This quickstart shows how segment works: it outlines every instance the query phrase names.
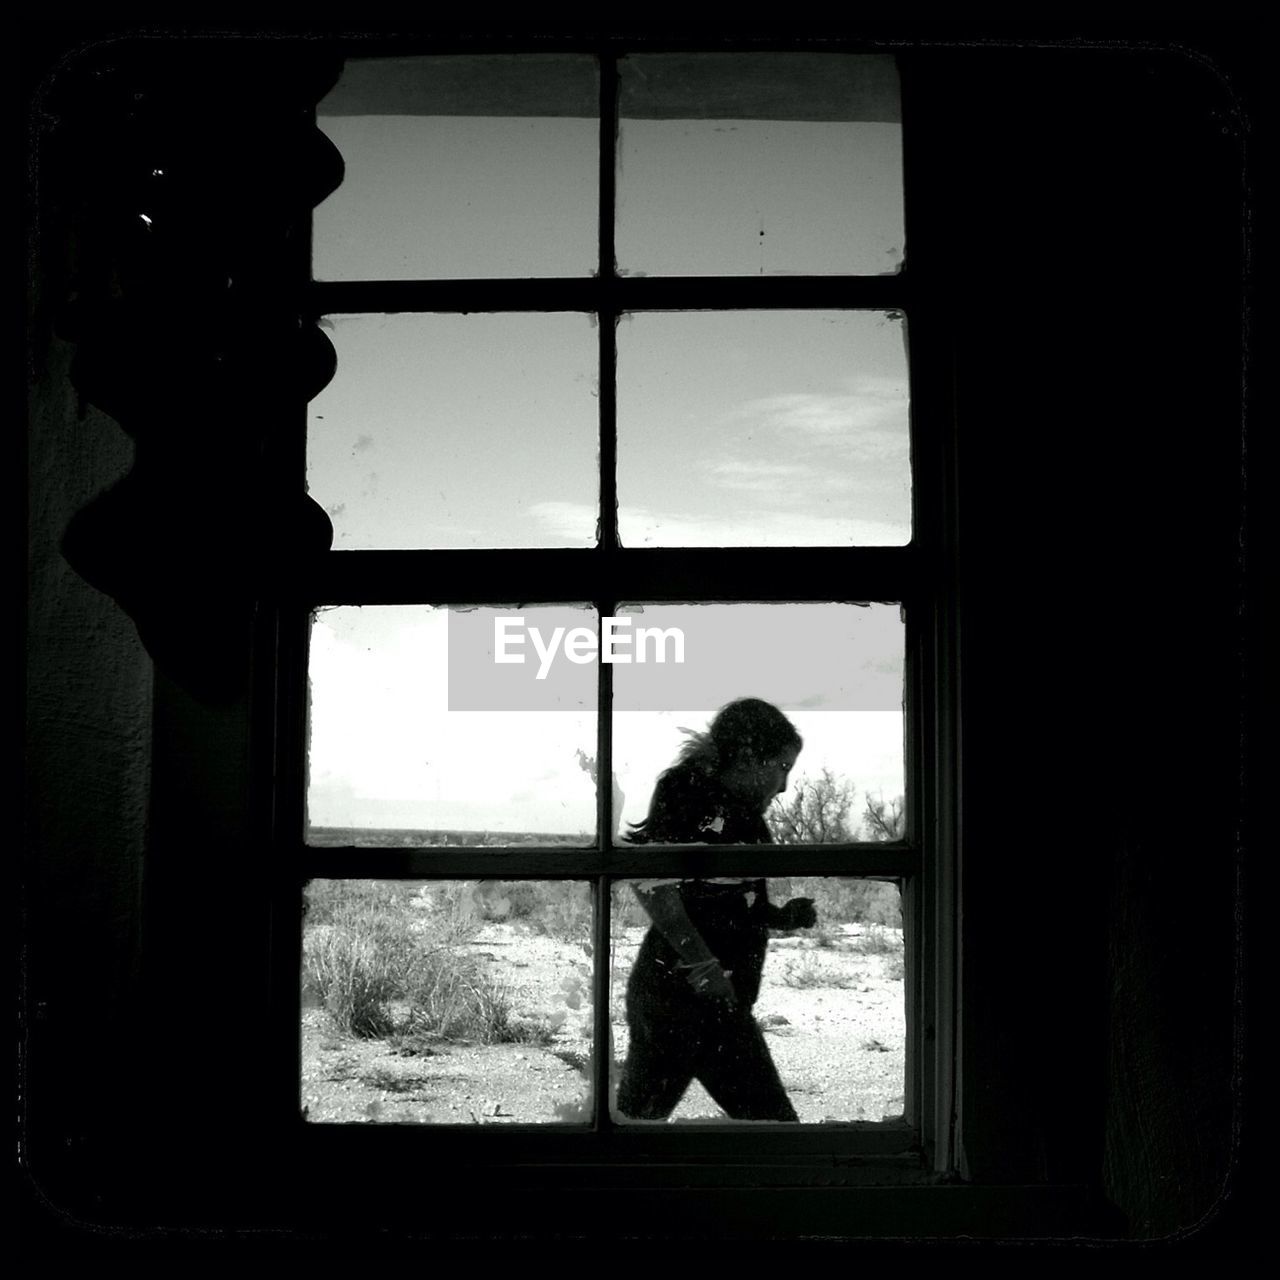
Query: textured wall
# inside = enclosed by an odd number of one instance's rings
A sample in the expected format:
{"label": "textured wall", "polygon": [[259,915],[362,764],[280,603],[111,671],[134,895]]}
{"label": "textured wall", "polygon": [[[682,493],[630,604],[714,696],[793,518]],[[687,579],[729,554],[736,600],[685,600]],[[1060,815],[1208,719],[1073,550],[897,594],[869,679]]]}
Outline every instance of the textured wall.
{"label": "textured wall", "polygon": [[[140,946],[140,901],[149,786],[152,670],[132,623],[112,601],[77,578],[59,553],[59,540],[71,515],[128,469],[133,446],[110,419],[92,409],[81,417],[66,375],[72,349],[52,342],[31,388],[27,650],[27,839],[25,887],[32,1023],[31,1068],[36,1085],[51,1078],[43,1069],[50,1055],[85,1055],[119,1032],[128,1013]],[[32,1122],[55,1121],[71,1147],[83,1136],[78,1109],[100,1107],[102,1096],[94,1087],[72,1095],[36,1090],[32,1096]],[[83,1069],[107,1088],[108,1076],[96,1055]]]}

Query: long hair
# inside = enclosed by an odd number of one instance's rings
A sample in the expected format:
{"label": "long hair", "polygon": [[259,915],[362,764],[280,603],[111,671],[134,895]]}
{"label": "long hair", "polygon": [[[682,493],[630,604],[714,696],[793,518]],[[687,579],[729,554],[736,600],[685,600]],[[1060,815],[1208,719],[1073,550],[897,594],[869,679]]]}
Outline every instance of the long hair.
{"label": "long hair", "polygon": [[[803,744],[801,736],[787,717],[772,704],[758,698],[742,698],[726,704],[716,714],[705,731],[681,730],[686,736],[675,763],[662,773],[660,782],[678,771],[692,771],[713,779],[741,761],[763,761],[790,749],[799,750]],[[646,819],[631,825],[630,839],[638,843],[644,842],[655,816],[655,804],[659,790],[656,786]]]}
{"label": "long hair", "polygon": [[688,736],[678,755],[678,764],[692,765],[705,773],[718,774],[743,760],[762,761],[791,748],[799,749],[803,745],[802,738],[788,718],[772,704],[758,698],[742,698],[727,704],[716,713],[706,731],[681,730]]}

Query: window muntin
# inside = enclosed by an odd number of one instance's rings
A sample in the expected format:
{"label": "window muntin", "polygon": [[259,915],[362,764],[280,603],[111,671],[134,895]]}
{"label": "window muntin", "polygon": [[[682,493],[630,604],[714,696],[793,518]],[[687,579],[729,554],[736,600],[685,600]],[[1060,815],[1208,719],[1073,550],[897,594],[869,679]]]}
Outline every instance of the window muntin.
{"label": "window muntin", "polygon": [[[906,1125],[879,1135],[876,1125],[841,1127],[840,1151],[907,1150],[919,1125],[935,1114],[921,1015],[921,954],[927,962],[931,943],[920,929],[925,855],[917,841],[930,827],[920,806],[931,803],[937,789],[918,785],[932,764],[929,695],[936,588],[914,547],[849,548],[837,562],[829,548],[758,555],[747,548],[691,553],[619,549],[614,501],[616,436],[615,327],[619,316],[685,308],[698,310],[880,308],[909,313],[910,294],[893,274],[883,282],[843,275],[824,282],[763,275],[704,277],[675,289],[679,281],[614,273],[613,122],[616,114],[610,56],[602,58],[599,275],[583,287],[570,280],[483,281],[473,293],[424,280],[315,286],[315,312],[579,310],[599,318],[601,461],[600,543],[588,552],[552,551],[521,560],[504,551],[470,553],[471,559],[425,554],[419,571],[412,560],[338,557],[310,591],[310,602],[335,604],[414,599],[441,604],[510,597],[485,585],[523,580],[536,584],[525,598],[537,601],[595,597],[599,613],[610,612],[619,598],[650,598],[633,584],[657,582],[676,589],[675,599],[804,601],[804,583],[815,601],[831,597],[805,570],[837,567],[841,589],[865,598],[904,600],[908,629],[907,727],[908,818],[906,840],[894,845],[799,846],[787,867],[806,874],[872,875],[901,881],[905,921],[916,941],[906,954]],[[595,850],[384,850],[379,863],[400,875],[487,874],[520,874],[554,865],[557,874],[583,873],[601,890],[638,869],[635,856],[616,842],[609,795],[598,789],[599,843]],[[710,863],[728,875],[773,874],[778,868],[776,847],[699,850],[694,859],[701,875]],[[303,857],[303,873],[359,876],[356,850],[334,848]],[[675,849],[645,853],[645,872],[688,875],[689,852]],[[603,716],[597,736],[597,766],[612,767],[612,735]],[[605,1096],[608,1063],[598,1054],[594,1066],[597,1099]],[[596,949],[608,945],[609,923],[597,908]],[[600,669],[601,707],[608,708],[613,672]],[[600,1137],[611,1128],[607,1110],[596,1107],[593,1132]],[[598,970],[593,999],[602,1018],[608,995]],[[748,573],[744,553],[752,556],[756,571]],[[484,297],[483,309],[467,301]]]}

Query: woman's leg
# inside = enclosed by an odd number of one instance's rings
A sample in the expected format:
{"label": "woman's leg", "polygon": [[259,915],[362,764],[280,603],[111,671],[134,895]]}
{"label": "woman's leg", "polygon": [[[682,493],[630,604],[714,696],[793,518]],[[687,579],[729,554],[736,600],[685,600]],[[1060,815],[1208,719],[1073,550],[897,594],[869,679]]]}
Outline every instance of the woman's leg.
{"label": "woman's leg", "polygon": [[762,1032],[749,1010],[739,1010],[716,1026],[716,1035],[707,1037],[697,1065],[696,1075],[711,1096],[730,1118],[744,1120],[797,1121],[798,1117],[782,1083]]}
{"label": "woman's leg", "polygon": [[618,1089],[617,1108],[620,1114],[631,1119],[665,1120],[675,1108],[694,1076],[695,1045],[685,1013],[691,998],[671,969],[675,956],[664,957],[664,948],[654,930],[648,931],[628,981],[626,1005],[630,1042]]}
{"label": "woman's leg", "polygon": [[629,1010],[630,1043],[617,1094],[617,1109],[622,1116],[639,1120],[665,1120],[674,1109],[693,1079],[694,1065],[688,1037],[675,1033],[670,1023]]}

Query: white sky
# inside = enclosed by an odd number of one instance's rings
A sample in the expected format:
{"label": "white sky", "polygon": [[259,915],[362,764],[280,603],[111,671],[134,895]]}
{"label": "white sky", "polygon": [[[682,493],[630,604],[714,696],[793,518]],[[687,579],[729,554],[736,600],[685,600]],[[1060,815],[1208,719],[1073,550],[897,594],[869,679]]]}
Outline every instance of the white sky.
{"label": "white sky", "polygon": [[[324,609],[312,625],[309,820],[319,826],[409,827],[572,834],[595,829],[595,791],[578,755],[596,756],[596,724],[592,680],[579,681],[581,710],[459,711],[449,709],[447,611],[422,605]],[[855,783],[855,812],[861,812],[866,793],[892,798],[903,793],[903,721],[900,709],[882,709],[900,697],[902,639],[895,608],[881,607],[875,627],[861,630],[847,647],[849,671],[865,670],[861,698],[849,696],[848,675],[836,675],[836,648],[817,663],[819,674],[778,663],[751,673],[750,655],[726,653],[710,660],[743,669],[742,685],[732,696],[762,696],[782,706],[806,741],[794,777],[830,769]],[[705,729],[711,713],[705,708],[615,712],[614,766],[625,822],[643,818],[656,776],[673,762],[683,740],[680,728]],[[869,613],[826,606],[772,607],[795,618],[797,628],[813,629],[815,613]],[[615,696],[623,697],[623,683],[640,675],[637,667],[614,666]],[[823,708],[853,702],[881,708],[867,711]],[[732,685],[712,689],[716,704]],[[725,606],[724,611],[757,609],[761,606]],[[536,626],[536,609],[521,612]],[[830,618],[833,637],[840,619]],[[690,645],[698,634],[689,626]]]}
{"label": "white sky", "polygon": [[[880,313],[698,313],[625,316],[618,330],[619,523],[623,545],[900,545],[910,538],[905,324]],[[597,514],[598,338],[592,316],[563,315],[333,317],[327,322],[339,359],[336,379],[312,402],[308,441],[308,488],[334,519],[336,549],[594,545]],[[594,829],[594,791],[576,753],[595,756],[595,717],[588,712],[448,712],[444,614],[423,609],[324,611],[313,628],[310,818],[314,824],[565,832]],[[319,122],[345,155],[347,180],[316,212],[314,266],[317,280],[585,275],[595,270],[597,123],[547,117],[393,116],[324,117]],[[756,121],[623,121],[619,186],[619,266],[632,274],[889,273],[902,261],[899,126],[886,124]],[[831,767],[853,780],[860,794],[903,792],[901,711],[797,710],[790,714],[807,742],[796,775]],[[705,728],[707,711],[618,712],[614,753],[626,821],[642,818],[655,775],[673,761],[684,726]]]}

